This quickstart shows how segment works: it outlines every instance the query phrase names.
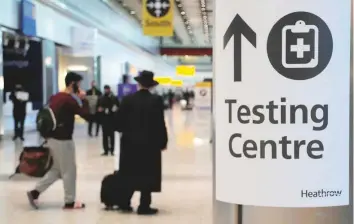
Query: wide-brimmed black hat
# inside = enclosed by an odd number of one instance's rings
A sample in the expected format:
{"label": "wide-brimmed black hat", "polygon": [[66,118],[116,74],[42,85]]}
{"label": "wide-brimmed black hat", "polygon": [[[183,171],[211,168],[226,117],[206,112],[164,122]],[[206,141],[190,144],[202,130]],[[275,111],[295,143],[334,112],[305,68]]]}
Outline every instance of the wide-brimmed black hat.
{"label": "wide-brimmed black hat", "polygon": [[144,70],[140,72],[140,75],[134,78],[138,83],[144,87],[148,88],[153,87],[159,84],[158,82],[154,80],[154,74],[153,72]]}

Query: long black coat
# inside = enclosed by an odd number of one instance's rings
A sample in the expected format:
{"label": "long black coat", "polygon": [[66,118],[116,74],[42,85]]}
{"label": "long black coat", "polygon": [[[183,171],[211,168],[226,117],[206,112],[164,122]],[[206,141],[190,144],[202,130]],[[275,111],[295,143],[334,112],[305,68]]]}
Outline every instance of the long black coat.
{"label": "long black coat", "polygon": [[122,133],[120,152],[120,173],[128,186],[135,191],[161,192],[162,170],[162,150],[166,148],[168,139],[164,118],[164,107],[162,97],[152,94],[147,90],[141,90],[133,94],[125,97],[122,101],[117,115],[116,126],[117,130]]}
{"label": "long black coat", "polygon": [[100,121],[101,125],[105,126],[105,128],[112,128],[112,131],[114,131],[114,122],[112,122],[114,119],[114,117],[117,112],[116,110],[119,108],[119,102],[117,98],[114,94],[110,93],[109,95],[105,94],[99,98],[97,105],[97,108],[101,107],[103,110],[103,111],[98,113],[97,119]]}

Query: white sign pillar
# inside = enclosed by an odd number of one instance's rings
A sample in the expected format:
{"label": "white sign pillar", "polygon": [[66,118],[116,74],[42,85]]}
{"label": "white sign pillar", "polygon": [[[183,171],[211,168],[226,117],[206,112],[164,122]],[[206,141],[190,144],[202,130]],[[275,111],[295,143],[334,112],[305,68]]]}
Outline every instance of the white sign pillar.
{"label": "white sign pillar", "polygon": [[214,52],[214,119],[215,123],[214,168],[214,195],[216,200],[214,204],[214,224],[220,224],[353,224],[352,195],[352,121],[352,29],[351,0],[293,0],[289,1],[281,0],[216,0],[214,4],[215,31]]}

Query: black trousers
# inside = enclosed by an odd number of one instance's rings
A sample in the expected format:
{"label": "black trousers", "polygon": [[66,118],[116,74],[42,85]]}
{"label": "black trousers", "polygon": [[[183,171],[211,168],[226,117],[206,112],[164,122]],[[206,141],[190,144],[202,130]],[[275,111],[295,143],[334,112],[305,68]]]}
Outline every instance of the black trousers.
{"label": "black trousers", "polygon": [[18,137],[23,138],[24,132],[24,126],[25,120],[25,116],[14,116],[14,137]]}
{"label": "black trousers", "polygon": [[[145,208],[150,208],[150,206],[152,201],[152,197],[151,192],[143,191],[141,192],[140,193],[140,205],[139,207],[144,209]],[[131,200],[133,196],[134,192],[135,191],[125,191],[123,195],[123,198],[121,206],[124,208],[132,206],[131,205]]]}
{"label": "black trousers", "polygon": [[96,114],[92,114],[91,116],[90,114],[90,118],[88,124],[88,134],[91,135],[92,135],[93,124],[96,124],[96,137],[99,134],[100,124],[98,120],[98,116]]}
{"label": "black trousers", "polygon": [[104,152],[107,153],[111,152],[112,153],[114,152],[115,144],[115,135],[114,130],[112,126],[113,125],[108,124],[104,124],[102,125],[103,137],[103,144]]}

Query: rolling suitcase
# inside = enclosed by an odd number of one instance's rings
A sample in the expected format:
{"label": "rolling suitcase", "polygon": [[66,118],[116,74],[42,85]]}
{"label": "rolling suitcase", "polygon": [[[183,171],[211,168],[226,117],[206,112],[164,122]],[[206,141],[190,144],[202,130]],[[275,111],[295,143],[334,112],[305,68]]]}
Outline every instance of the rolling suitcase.
{"label": "rolling suitcase", "polygon": [[110,174],[104,177],[102,181],[101,190],[101,201],[105,206],[107,211],[108,210],[112,210],[119,207],[119,201],[121,193],[120,176],[118,171],[116,171],[112,174]]}

